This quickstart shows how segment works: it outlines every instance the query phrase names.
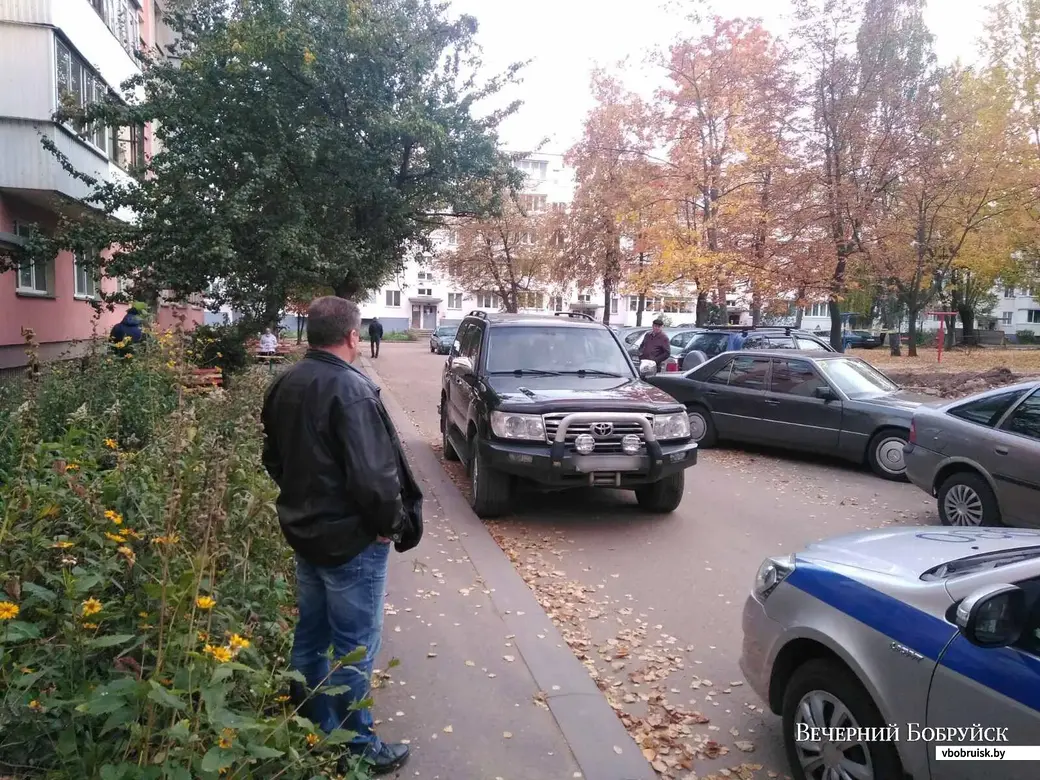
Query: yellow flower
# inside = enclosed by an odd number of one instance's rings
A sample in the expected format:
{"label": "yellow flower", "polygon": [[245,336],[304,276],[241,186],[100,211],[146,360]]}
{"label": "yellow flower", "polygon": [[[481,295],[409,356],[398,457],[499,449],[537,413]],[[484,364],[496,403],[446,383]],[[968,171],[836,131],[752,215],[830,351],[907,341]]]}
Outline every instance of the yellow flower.
{"label": "yellow flower", "polygon": [[209,637],[208,632],[202,631],[197,632],[197,637],[200,642],[207,642]]}
{"label": "yellow flower", "polygon": [[251,641],[237,634],[232,634],[229,641],[230,647],[235,651],[247,648],[251,646]]}
{"label": "yellow flower", "polygon": [[143,538],[141,534],[132,529],[124,528],[121,532],[127,536],[128,536],[139,540]]}
{"label": "yellow flower", "polygon": [[223,749],[227,749],[231,748],[236,734],[234,730],[229,728],[226,728],[222,730],[221,736],[218,742],[219,747]]}
{"label": "yellow flower", "polygon": [[316,745],[320,740],[317,734],[309,733],[306,738],[307,744],[312,747]]}
{"label": "yellow flower", "polygon": [[122,535],[105,532],[105,536],[111,541],[118,544],[122,544],[126,542],[126,538]]}
{"label": "yellow flower", "polygon": [[216,600],[208,596],[199,596],[196,600],[196,606],[203,610],[211,610],[216,604]]}
{"label": "yellow flower", "polygon": [[20,607],[17,605],[3,600],[0,604],[0,620],[9,620],[17,617],[20,612]]}
{"label": "yellow flower", "polygon": [[66,471],[76,471],[80,469],[79,464],[75,463],[68,463],[66,466]]}
{"label": "yellow flower", "polygon": [[90,598],[82,602],[82,612],[85,617],[89,617],[102,611],[103,607],[101,602],[94,598]]}
{"label": "yellow flower", "polygon": [[171,361],[167,361],[167,367],[171,369],[175,369],[176,365],[174,361],[170,360]]}
{"label": "yellow flower", "polygon": [[39,701],[34,699],[28,705],[29,709],[34,712],[42,712],[44,708]]}
{"label": "yellow flower", "polygon": [[115,439],[110,438],[106,438],[103,443],[105,447],[113,450],[118,449],[118,444]]}
{"label": "yellow flower", "polygon": [[24,674],[32,674],[34,670],[32,668],[28,667],[22,667],[20,671]]}
{"label": "yellow flower", "polygon": [[131,564],[135,562],[136,558],[134,553],[132,549],[126,546],[120,546],[117,550],[120,554],[124,555]]}
{"label": "yellow flower", "polygon": [[280,695],[275,698],[275,702],[280,703],[288,702],[290,697],[287,695]]}
{"label": "yellow flower", "polygon": [[122,515],[118,513],[113,510],[107,510],[104,514],[105,518],[117,525],[121,525],[123,523],[123,519]]}
{"label": "yellow flower", "polygon": [[67,549],[73,547],[74,543],[70,541],[60,541],[56,542],[51,546],[57,549]]}
{"label": "yellow flower", "polygon": [[210,645],[206,645],[203,651],[205,654],[209,655],[221,664],[231,660],[232,656],[231,650],[227,647]]}
{"label": "yellow flower", "polygon": [[82,628],[86,630],[95,630],[99,628],[98,624],[85,622],[82,624]]}
{"label": "yellow flower", "polygon": [[305,49],[303,56],[304,64],[311,65],[316,59],[315,55],[308,49]]}
{"label": "yellow flower", "polygon": [[162,536],[156,537],[152,539],[152,543],[157,544],[175,544],[179,542],[179,536],[175,534],[167,536]]}
{"label": "yellow flower", "polygon": [[143,619],[147,619],[149,617],[149,613],[145,611],[141,611],[143,612],[139,612],[139,617]]}

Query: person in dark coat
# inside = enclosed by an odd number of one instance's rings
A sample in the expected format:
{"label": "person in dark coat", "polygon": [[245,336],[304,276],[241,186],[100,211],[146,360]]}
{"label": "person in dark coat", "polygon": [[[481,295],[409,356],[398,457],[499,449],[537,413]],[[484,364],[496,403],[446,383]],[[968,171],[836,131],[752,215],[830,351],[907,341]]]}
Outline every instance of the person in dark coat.
{"label": "person in dark coat", "polygon": [[134,350],[134,345],[141,343],[144,338],[143,323],[137,308],[132,306],[128,310],[120,322],[112,328],[109,339],[115,352],[120,355],[132,354]]}
{"label": "person in dark coat", "polygon": [[370,342],[371,358],[378,358],[380,345],[383,336],[383,327],[376,317],[371,320],[368,330]]}
{"label": "person in dark coat", "polygon": [[640,349],[639,356],[640,360],[651,360],[656,363],[659,371],[671,354],[669,339],[668,335],[662,330],[663,323],[662,319],[655,319],[652,324],[652,330],[644,336]]}
{"label": "person in dark coat", "polygon": [[[374,732],[371,709],[354,706],[369,697],[373,664],[380,647],[390,544],[400,553],[417,546],[422,536],[422,493],[406,461],[397,433],[380,399],[379,388],[350,364],[360,355],[360,311],[353,302],[331,296],[318,298],[309,306],[307,336],[310,348],[303,359],[272,381],[261,412],[265,438],[262,463],[280,490],[276,505],[281,530],[296,555],[298,615],[290,665],[304,676],[307,686],[295,681],[290,685],[290,696],[302,715],[319,724],[326,733],[342,727],[355,735],[347,747],[351,754],[363,756],[377,775],[392,772],[404,763],[409,753],[408,745],[384,743]],[[331,644],[336,659],[365,648],[362,660],[330,669],[328,652]],[[348,692],[323,696],[321,686],[337,688]]]}

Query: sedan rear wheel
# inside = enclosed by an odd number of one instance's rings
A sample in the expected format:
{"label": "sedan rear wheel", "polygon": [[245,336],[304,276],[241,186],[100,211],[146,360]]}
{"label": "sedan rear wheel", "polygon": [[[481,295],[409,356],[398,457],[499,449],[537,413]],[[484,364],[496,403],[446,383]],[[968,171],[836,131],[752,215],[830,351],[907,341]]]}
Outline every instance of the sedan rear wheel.
{"label": "sedan rear wheel", "polygon": [[782,708],[785,747],[795,780],[828,780],[850,778],[857,780],[889,780],[903,776],[900,760],[894,745],[888,742],[858,740],[853,737],[846,740],[831,740],[824,729],[848,729],[847,734],[854,734],[861,729],[885,725],[870,695],[845,666],[833,660],[819,659],[806,662],[793,673],[785,689]]}
{"label": "sedan rear wheel", "polygon": [[948,526],[973,527],[1002,525],[999,506],[992,490],[982,477],[972,472],[960,472],[952,475],[942,484],[938,492],[938,508],[941,522]]}
{"label": "sedan rear wheel", "polygon": [[715,445],[717,438],[717,434],[711,413],[703,406],[692,406],[687,409],[691,438],[702,448],[709,448]]}
{"label": "sedan rear wheel", "polygon": [[868,445],[867,457],[869,465],[876,475],[891,481],[907,481],[905,472],[906,468],[903,448],[909,439],[906,431],[895,429],[888,429],[876,433]]}

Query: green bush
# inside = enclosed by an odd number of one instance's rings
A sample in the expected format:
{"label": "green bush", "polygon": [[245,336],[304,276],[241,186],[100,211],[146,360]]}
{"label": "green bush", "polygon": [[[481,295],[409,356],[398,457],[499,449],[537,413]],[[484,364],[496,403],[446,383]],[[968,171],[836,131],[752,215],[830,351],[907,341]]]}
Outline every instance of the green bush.
{"label": "green bush", "polygon": [[[0,776],[12,773],[63,780],[189,780],[193,778],[304,778],[332,776],[348,733],[323,734],[287,701],[288,682],[300,676],[287,669],[293,612],[292,557],[281,536],[273,508],[276,490],[261,468],[259,410],[268,377],[261,371],[249,371],[228,391],[192,394],[177,391],[178,379],[191,370],[182,362],[183,346],[167,333],[147,355],[122,360],[98,355],[0,393],[0,667]],[[346,767],[347,778],[367,778],[367,769]]]}
{"label": "green bush", "polygon": [[1030,330],[1021,330],[1016,332],[1016,336],[1019,343],[1026,344],[1032,344],[1037,343],[1038,339],[1036,334]]}
{"label": "green bush", "polygon": [[201,325],[191,333],[191,343],[188,354],[192,362],[199,367],[208,368],[220,367],[225,376],[242,372],[251,365],[250,354],[245,344],[250,336],[240,324],[213,326]]}

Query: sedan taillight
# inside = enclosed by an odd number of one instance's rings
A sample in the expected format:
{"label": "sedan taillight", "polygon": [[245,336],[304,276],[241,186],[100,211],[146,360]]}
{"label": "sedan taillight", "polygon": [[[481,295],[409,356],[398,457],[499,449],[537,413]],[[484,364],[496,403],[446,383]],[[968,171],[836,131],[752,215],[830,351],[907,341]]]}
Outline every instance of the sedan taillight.
{"label": "sedan taillight", "polygon": [[679,372],[679,367],[678,362],[674,358],[667,360],[665,367],[666,372]]}
{"label": "sedan taillight", "polygon": [[912,419],[911,421],[908,439],[908,443],[912,444],[916,444],[917,435],[916,426],[916,422]]}

